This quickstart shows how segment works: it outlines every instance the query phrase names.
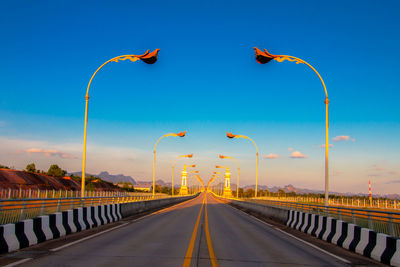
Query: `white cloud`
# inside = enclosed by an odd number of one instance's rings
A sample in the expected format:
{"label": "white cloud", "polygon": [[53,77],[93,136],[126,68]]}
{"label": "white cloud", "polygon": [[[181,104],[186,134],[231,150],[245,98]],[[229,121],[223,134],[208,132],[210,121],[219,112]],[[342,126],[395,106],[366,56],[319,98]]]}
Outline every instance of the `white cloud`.
{"label": "white cloud", "polygon": [[307,158],[307,155],[304,154],[299,151],[295,151],[291,154],[290,158]]}
{"label": "white cloud", "polygon": [[342,136],[337,136],[331,139],[334,141],[338,142],[343,141],[347,141],[351,140],[353,143],[355,140],[354,138],[350,138],[350,136],[340,135]]}
{"label": "white cloud", "polygon": [[48,157],[58,156],[64,159],[77,159],[77,157],[72,154],[68,153],[53,149],[47,149],[35,148],[31,148],[29,149],[16,151],[17,153],[36,154],[42,154]]}
{"label": "white cloud", "polygon": [[[29,163],[34,163],[38,169],[45,170],[52,164],[57,164],[61,167],[71,172],[80,170],[82,166],[81,161],[76,159],[82,157],[82,144],[79,142],[52,142],[14,138],[10,137],[0,136],[0,163],[7,166],[14,166],[18,169],[23,169]],[[152,153],[149,151],[145,151],[131,147],[122,147],[106,146],[92,143],[88,143],[87,147],[86,168],[88,173],[98,173],[101,171],[106,170],[112,173],[122,173],[126,175],[136,176],[139,170],[143,169],[149,170],[144,178],[148,179],[151,175],[151,165]],[[170,173],[168,168],[168,174]]]}
{"label": "white cloud", "polygon": [[275,159],[280,157],[278,156],[280,155],[271,153],[267,155],[265,155],[261,156],[265,159]]}

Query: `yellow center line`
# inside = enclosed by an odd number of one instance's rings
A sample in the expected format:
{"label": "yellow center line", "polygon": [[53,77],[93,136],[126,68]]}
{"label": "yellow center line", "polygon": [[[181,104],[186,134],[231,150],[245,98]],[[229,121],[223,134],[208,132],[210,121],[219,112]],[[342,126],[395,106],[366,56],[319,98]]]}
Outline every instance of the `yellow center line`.
{"label": "yellow center line", "polygon": [[207,195],[206,193],[205,200],[205,230],[207,243],[210,259],[213,267],[217,267],[219,266],[218,261],[215,255],[212,243],[211,237],[209,231],[208,217],[207,206]]}
{"label": "yellow center line", "polygon": [[193,230],[189,245],[186,253],[185,258],[183,265],[185,267],[189,267],[191,263],[192,256],[197,233],[198,228],[204,203],[205,202],[205,198],[204,198],[198,215],[195,226]]}

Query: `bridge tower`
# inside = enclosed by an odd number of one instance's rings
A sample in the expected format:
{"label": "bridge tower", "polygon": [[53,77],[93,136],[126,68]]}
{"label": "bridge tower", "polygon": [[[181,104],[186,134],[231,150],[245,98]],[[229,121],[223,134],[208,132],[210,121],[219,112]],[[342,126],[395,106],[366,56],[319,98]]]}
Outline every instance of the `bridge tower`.
{"label": "bridge tower", "polygon": [[187,181],[187,176],[186,165],[184,165],[184,167],[181,173],[181,186],[179,194],[182,195],[186,195],[188,194]]}
{"label": "bridge tower", "polygon": [[229,166],[227,166],[225,176],[225,180],[223,196],[226,197],[232,197],[232,192],[230,186],[230,178],[231,174],[229,170]]}

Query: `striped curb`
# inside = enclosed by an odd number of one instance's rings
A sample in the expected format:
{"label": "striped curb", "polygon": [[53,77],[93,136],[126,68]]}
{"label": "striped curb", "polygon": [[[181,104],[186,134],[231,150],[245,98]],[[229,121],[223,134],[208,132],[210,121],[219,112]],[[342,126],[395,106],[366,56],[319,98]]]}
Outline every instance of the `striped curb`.
{"label": "striped curb", "polygon": [[102,205],[89,207],[78,208],[71,210],[59,212],[30,219],[10,224],[0,225],[0,253],[7,253],[52,239],[78,232],[88,229],[120,220],[122,217],[120,209],[120,204],[110,204],[106,205]]}
{"label": "striped curb", "polygon": [[400,266],[400,239],[384,234],[378,233],[372,230],[365,228],[340,220],[330,217],[315,214],[311,214],[293,210],[289,210],[286,225],[293,228],[344,248],[362,255],[392,266]]}

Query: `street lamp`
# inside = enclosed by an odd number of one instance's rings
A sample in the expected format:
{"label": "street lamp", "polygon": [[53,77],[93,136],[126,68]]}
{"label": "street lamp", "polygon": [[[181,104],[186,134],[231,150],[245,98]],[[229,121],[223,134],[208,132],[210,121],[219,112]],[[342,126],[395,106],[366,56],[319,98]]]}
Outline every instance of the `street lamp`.
{"label": "street lamp", "polygon": [[255,142],[250,138],[246,136],[242,135],[236,135],[227,132],[227,137],[232,139],[233,138],[240,138],[249,139],[254,145],[256,149],[257,164],[256,167],[256,175],[255,192],[255,198],[257,197],[257,193],[258,177],[258,171],[259,159],[259,155],[258,148]]}
{"label": "street lamp", "polygon": [[158,51],[161,49],[157,49],[150,53],[148,49],[143,55],[123,55],[115,57],[109,60],[104,63],[95,71],[90,80],[87,87],[87,91],[85,97],[86,101],[85,108],[85,115],[84,130],[83,149],[82,170],[81,193],[81,197],[85,197],[85,181],[86,149],[87,131],[88,111],[89,91],[91,83],[98,71],[106,65],[111,62],[117,62],[127,60],[134,62],[138,60],[142,60],[144,62],[148,64],[153,64],[157,61]]}
{"label": "street lamp", "polygon": [[155,144],[153,152],[153,188],[152,192],[154,198],[155,195],[155,166],[156,152],[156,148],[158,143],[162,138],[171,136],[176,137],[184,137],[186,133],[186,131],[178,133],[172,133],[166,134],[160,137]]}
{"label": "street lamp", "polygon": [[193,153],[191,154],[178,156],[178,157],[174,159],[172,166],[172,197],[174,194],[174,168],[176,160],[180,158],[191,158],[193,157]]}
{"label": "street lamp", "polygon": [[326,129],[325,158],[325,206],[329,206],[329,137],[328,139],[329,133],[329,112],[328,108],[329,102],[327,90],[324,82],[322,78],[315,68],[305,61],[299,58],[293,56],[285,55],[273,55],[269,53],[265,48],[264,52],[256,47],[255,48],[256,61],[262,64],[268,63],[269,61],[274,60],[281,62],[287,60],[292,62],[296,62],[297,65],[301,63],[305,64],[309,67],[316,73],[320,80],[323,86],[325,94],[326,115],[325,122]]}
{"label": "street lamp", "polygon": [[219,155],[219,158],[224,159],[231,159],[235,161],[237,165],[237,172],[238,170],[237,177],[237,198],[239,198],[239,178],[240,168],[239,164],[237,160],[230,156],[227,156]]}
{"label": "street lamp", "polygon": [[[192,177],[196,178],[197,181],[201,183],[204,188],[204,183],[200,176],[200,175],[197,174],[189,177],[188,175],[188,178],[192,178]],[[193,173],[198,173],[198,171],[194,172],[190,172]],[[194,183],[193,185],[195,186]],[[188,174],[190,174],[189,172]]]}
{"label": "street lamp", "polygon": [[[216,178],[221,178],[221,179],[222,181],[221,182],[223,183],[217,184],[217,189],[218,191],[218,186],[220,186],[219,190],[221,191],[220,193],[222,196],[222,184],[223,184],[224,184],[224,180],[222,180],[223,179],[221,176],[218,175],[223,175],[223,173],[216,171],[214,171],[212,177],[213,178],[218,179]],[[227,167],[217,165],[214,167],[219,168],[227,169],[225,168]]]}

